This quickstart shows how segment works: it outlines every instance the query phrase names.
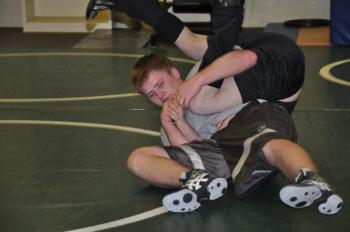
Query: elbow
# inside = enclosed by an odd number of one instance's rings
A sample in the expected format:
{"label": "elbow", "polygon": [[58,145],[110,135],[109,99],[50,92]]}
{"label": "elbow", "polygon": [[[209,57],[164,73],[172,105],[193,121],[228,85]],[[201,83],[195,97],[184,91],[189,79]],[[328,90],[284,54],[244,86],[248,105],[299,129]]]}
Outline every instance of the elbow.
{"label": "elbow", "polygon": [[200,114],[201,112],[201,105],[200,101],[195,98],[193,98],[190,103],[189,107],[190,111],[194,112],[195,113]]}

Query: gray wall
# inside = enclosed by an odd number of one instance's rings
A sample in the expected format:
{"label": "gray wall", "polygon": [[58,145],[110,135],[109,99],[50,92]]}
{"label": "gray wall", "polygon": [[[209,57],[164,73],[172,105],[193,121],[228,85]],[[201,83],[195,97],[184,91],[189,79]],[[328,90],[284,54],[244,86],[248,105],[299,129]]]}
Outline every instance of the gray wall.
{"label": "gray wall", "polygon": [[[246,0],[246,11],[245,20],[243,26],[246,27],[264,27],[271,22],[283,22],[290,19],[303,18],[323,18],[330,19],[330,0]],[[23,27],[22,16],[22,0],[0,0],[0,27]],[[203,16],[197,16],[190,15],[191,20],[202,20]],[[81,7],[85,8],[85,5]]]}
{"label": "gray wall", "polygon": [[22,1],[20,0],[0,0],[0,27],[22,27],[23,24],[22,19]]}

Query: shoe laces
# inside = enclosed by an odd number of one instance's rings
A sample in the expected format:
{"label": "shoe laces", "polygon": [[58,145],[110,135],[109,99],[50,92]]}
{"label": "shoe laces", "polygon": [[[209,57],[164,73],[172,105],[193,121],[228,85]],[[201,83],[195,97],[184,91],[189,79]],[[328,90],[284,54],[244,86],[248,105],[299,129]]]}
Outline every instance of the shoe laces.
{"label": "shoe laces", "polygon": [[317,187],[320,189],[324,191],[332,191],[331,187],[320,177],[314,172],[309,170],[310,169],[302,169],[299,173],[295,179],[295,182],[301,184],[318,186]]}
{"label": "shoe laces", "polygon": [[306,179],[301,182],[301,184],[313,185],[318,187],[320,189],[324,191],[332,191],[331,187],[321,178],[320,177],[316,177],[313,179]]}
{"label": "shoe laces", "polygon": [[184,187],[189,189],[193,191],[199,190],[202,186],[202,183],[206,183],[209,179],[209,175],[208,174],[204,172],[194,171],[191,176],[186,182],[184,186]]}

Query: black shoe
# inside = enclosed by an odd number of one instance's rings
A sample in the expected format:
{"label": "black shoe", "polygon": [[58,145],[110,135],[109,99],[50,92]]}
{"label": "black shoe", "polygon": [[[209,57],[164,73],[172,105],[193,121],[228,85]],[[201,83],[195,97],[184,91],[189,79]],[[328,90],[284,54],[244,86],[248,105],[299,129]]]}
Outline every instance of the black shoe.
{"label": "black shoe", "polygon": [[243,7],[244,3],[244,1],[242,0],[211,0],[211,2],[212,6],[229,7],[236,6]]}
{"label": "black shoe", "polygon": [[317,208],[320,213],[330,215],[335,214],[341,210],[343,205],[343,201],[331,188],[323,179],[318,176],[313,172],[309,171],[301,170],[296,178],[296,184],[292,184],[285,187],[281,189],[280,194],[280,199],[286,204],[291,207],[296,208],[303,208],[311,205]]}
{"label": "black shoe", "polygon": [[182,185],[182,189],[173,193],[166,195],[163,199],[163,206],[167,209],[172,212],[189,212],[195,210],[201,206],[201,202],[208,200],[215,200],[223,196],[227,189],[227,182],[225,178],[220,178],[209,174],[205,171],[201,170],[193,170],[183,174],[185,175],[179,178]]}
{"label": "black shoe", "polygon": [[115,3],[116,0],[89,0],[86,10],[86,19],[89,21],[93,20],[97,15],[100,11],[109,10],[110,10],[114,7]]}

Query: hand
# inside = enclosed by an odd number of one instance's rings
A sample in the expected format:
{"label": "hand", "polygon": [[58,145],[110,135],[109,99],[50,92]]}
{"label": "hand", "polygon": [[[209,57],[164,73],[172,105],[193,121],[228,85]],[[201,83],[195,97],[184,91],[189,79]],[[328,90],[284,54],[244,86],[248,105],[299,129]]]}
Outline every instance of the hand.
{"label": "hand", "polygon": [[178,104],[182,107],[189,108],[190,103],[193,97],[197,95],[201,88],[202,87],[199,82],[194,79],[196,78],[193,78],[185,82],[181,85],[178,88],[176,92],[176,100]]}
{"label": "hand", "polygon": [[162,124],[170,123],[174,123],[172,121],[171,114],[171,110],[169,109],[169,105],[166,100],[166,102],[163,103],[162,112],[161,110],[160,119]]}
{"label": "hand", "polygon": [[184,115],[183,108],[177,103],[174,95],[170,95],[172,96],[169,96],[166,102],[164,102],[163,107],[161,114],[161,119],[162,123],[167,123],[172,122],[170,123],[176,122],[182,119],[184,119]]}
{"label": "hand", "polygon": [[180,106],[177,102],[175,98],[175,95],[170,95],[167,101],[167,106],[171,112],[170,115],[173,121],[176,122],[182,119],[184,119],[184,114],[183,107]]}

